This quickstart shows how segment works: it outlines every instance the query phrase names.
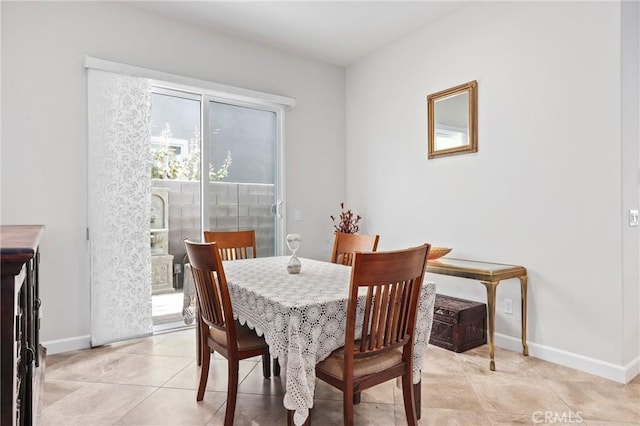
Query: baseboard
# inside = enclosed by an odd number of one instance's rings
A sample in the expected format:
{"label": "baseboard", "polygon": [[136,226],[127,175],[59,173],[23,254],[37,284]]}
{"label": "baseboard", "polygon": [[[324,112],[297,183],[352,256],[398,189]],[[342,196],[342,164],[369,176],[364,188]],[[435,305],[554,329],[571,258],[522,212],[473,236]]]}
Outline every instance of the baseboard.
{"label": "baseboard", "polygon": [[625,368],[625,382],[623,383],[627,383],[634,379],[634,378],[640,374],[640,356],[639,356],[633,360],[626,365]]}
{"label": "baseboard", "polygon": [[[528,343],[529,355],[540,359],[595,375],[620,383],[627,383],[633,379],[640,371],[640,356],[625,366],[618,365],[543,345],[534,343]],[[520,339],[497,333],[495,335],[495,346],[516,352],[522,352],[522,344]]]}
{"label": "baseboard", "polygon": [[[51,355],[75,350],[92,348],[90,335],[86,335],[84,336],[79,336],[65,339],[46,341],[41,344],[47,348],[47,354]],[[195,328],[194,324],[187,325],[182,321],[179,322],[164,324],[153,327],[153,334],[160,334],[164,332],[169,332],[192,328]]]}
{"label": "baseboard", "polygon": [[90,335],[83,336],[78,336],[76,337],[42,342],[42,345],[47,348],[47,354],[51,355],[81,349],[86,349],[91,347]]}

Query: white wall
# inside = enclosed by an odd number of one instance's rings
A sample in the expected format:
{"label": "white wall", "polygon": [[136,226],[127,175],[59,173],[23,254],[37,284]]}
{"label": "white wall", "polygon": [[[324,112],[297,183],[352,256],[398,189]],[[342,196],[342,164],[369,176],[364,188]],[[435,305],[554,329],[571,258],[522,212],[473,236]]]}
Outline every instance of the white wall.
{"label": "white wall", "polygon": [[[286,112],[286,187],[288,223],[286,231],[302,233],[304,240],[299,254],[306,257],[329,259],[331,228],[329,217],[344,196],[344,69],[309,60],[139,11],[117,2],[79,2],[57,3],[3,2],[2,25],[2,199],[2,224],[46,224],[41,250],[43,314],[42,341],[70,340],[69,349],[89,333],[89,270],[85,229],[87,225],[87,141],[86,72],[83,66],[84,54],[91,56],[172,73],[296,98],[298,106]],[[302,222],[293,222],[293,210],[302,210]]]}
{"label": "white wall", "polygon": [[[380,249],[392,249],[425,242],[454,248],[449,256],[523,265],[529,270],[528,338],[532,355],[624,381],[626,364],[633,360],[638,364],[638,347],[624,354],[623,323],[635,314],[637,331],[638,299],[623,307],[622,246],[622,225],[620,4],[616,2],[480,2],[459,11],[397,43],[362,60],[347,69],[346,91],[347,113],[347,204],[366,218],[366,231],[380,234]],[[479,153],[427,160],[426,95],[473,80],[478,80],[479,102]],[[498,286],[498,344],[520,351],[519,281],[510,279]],[[484,287],[470,281],[429,274],[441,293],[485,301]],[[506,298],[514,300],[514,315],[504,315],[501,303]],[[637,174],[632,189],[637,204]],[[637,292],[638,280],[626,284]],[[632,166],[638,171],[637,155]],[[629,243],[637,250],[637,239]]]}
{"label": "white wall", "polygon": [[629,375],[640,373],[640,366],[633,362],[640,355],[640,284],[640,235],[639,228],[631,228],[627,225],[629,210],[638,208],[640,204],[640,191],[638,187],[640,176],[640,2],[624,1],[621,5],[621,27],[622,38],[621,42],[622,64],[621,76],[622,110],[622,189],[623,201],[622,199],[623,265],[623,290],[624,334],[624,364],[632,364],[635,368]]}

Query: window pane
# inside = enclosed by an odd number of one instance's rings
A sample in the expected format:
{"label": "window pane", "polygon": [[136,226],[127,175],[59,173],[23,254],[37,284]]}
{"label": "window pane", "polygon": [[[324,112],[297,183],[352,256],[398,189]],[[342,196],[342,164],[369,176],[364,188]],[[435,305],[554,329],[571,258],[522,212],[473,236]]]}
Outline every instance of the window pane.
{"label": "window pane", "polygon": [[276,202],[277,162],[277,116],[275,112],[211,101],[208,105],[208,134],[210,138],[207,149],[209,154],[210,174],[208,211],[209,217],[207,222],[210,229],[225,231],[254,229],[256,233],[257,252],[259,257],[276,255],[276,235],[277,219],[275,215]]}
{"label": "window pane", "polygon": [[274,112],[215,102],[210,102],[209,119],[212,140],[211,145],[212,162],[214,170],[219,170],[223,165],[226,159],[230,157],[231,163],[228,169],[228,175],[224,180],[229,182],[274,184],[276,173],[276,144],[277,140],[276,127],[276,116]]}

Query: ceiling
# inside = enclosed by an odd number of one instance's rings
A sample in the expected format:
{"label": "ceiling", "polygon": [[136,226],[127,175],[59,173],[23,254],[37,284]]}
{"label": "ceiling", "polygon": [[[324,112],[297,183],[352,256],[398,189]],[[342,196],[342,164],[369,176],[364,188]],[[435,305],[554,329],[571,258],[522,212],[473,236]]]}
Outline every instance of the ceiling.
{"label": "ceiling", "polygon": [[288,51],[296,54],[342,66],[346,66],[384,46],[388,45],[466,5],[469,1],[166,1],[141,1],[129,3],[133,7],[211,29],[236,37],[260,43]]}

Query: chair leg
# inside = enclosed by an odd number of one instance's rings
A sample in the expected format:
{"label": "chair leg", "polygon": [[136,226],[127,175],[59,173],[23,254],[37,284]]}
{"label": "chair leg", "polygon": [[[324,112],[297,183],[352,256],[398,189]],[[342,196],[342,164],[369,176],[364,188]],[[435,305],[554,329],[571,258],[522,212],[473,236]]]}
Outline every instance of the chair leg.
{"label": "chair leg", "polygon": [[279,377],[281,372],[280,366],[278,358],[274,358],[273,361],[273,374],[275,377]]}
{"label": "chair leg", "polygon": [[202,401],[205,392],[208,376],[210,364],[210,356],[204,356],[204,354],[200,354],[202,355],[201,369],[199,385],[197,393],[197,401]]}
{"label": "chair leg", "polygon": [[413,385],[414,389],[414,398],[415,402],[416,416],[418,420],[421,418],[421,381]]}
{"label": "chair leg", "polygon": [[228,360],[228,381],[227,400],[224,424],[224,426],[233,426],[233,422],[235,413],[236,402],[237,396],[238,376],[239,364],[237,359],[234,361]]}
{"label": "chair leg", "polygon": [[262,360],[263,376],[265,379],[269,379],[271,375],[270,368],[270,357],[268,352],[262,354]]}
{"label": "chair leg", "polygon": [[349,392],[346,388],[343,392],[343,406],[344,426],[354,426],[354,394],[352,388]]}
{"label": "chair leg", "polygon": [[417,420],[415,403],[414,388],[412,381],[412,373],[410,368],[402,377],[402,383],[403,397],[407,422],[408,426],[417,426]]}

